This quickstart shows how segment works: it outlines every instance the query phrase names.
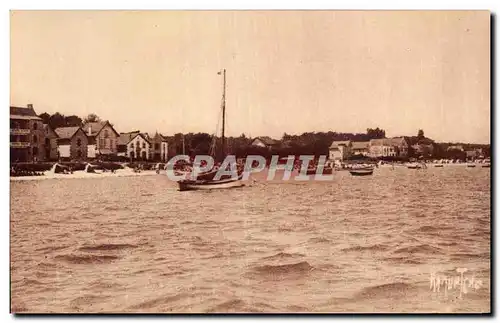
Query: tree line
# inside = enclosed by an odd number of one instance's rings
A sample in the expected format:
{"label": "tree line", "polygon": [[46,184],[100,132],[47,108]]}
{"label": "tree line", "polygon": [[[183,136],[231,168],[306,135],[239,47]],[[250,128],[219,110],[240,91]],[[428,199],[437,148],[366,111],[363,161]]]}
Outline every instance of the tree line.
{"label": "tree line", "polygon": [[[205,133],[177,133],[172,136],[166,136],[169,143],[169,154],[183,154],[194,155],[215,153],[215,155],[221,157],[225,154],[233,154],[239,157],[245,157],[249,155],[260,155],[269,158],[273,155],[279,155],[283,157],[290,155],[313,155],[317,157],[329,154],[329,148],[333,141],[367,141],[386,138],[386,131],[378,127],[376,128],[367,128],[365,133],[325,132],[306,132],[299,135],[292,135],[284,133],[280,139],[279,144],[270,149],[251,145],[252,139],[243,134],[237,137],[225,137],[225,152],[222,151],[222,138]],[[455,145],[462,145],[465,150],[482,148],[485,152],[485,157],[491,157],[490,145],[483,145],[452,143],[436,143],[431,139],[426,137],[423,130],[419,129],[416,136],[405,136],[409,144],[408,157],[417,157],[422,156],[426,158],[466,159],[466,152],[461,150],[448,148]],[[92,113],[83,118],[75,115],[65,115],[58,112],[53,114],[43,113],[38,116],[53,129],[63,127],[82,126],[86,123],[104,121],[97,115]],[[417,144],[423,144],[423,151],[417,153],[411,146]],[[353,156],[353,158],[363,158],[360,156]]]}
{"label": "tree line", "polygon": [[44,124],[48,124],[52,129],[63,127],[80,127],[89,122],[98,122],[103,121],[100,117],[93,113],[90,114],[83,118],[76,115],[69,115],[67,116],[58,112],[51,114],[45,112],[39,115],[42,120]]}

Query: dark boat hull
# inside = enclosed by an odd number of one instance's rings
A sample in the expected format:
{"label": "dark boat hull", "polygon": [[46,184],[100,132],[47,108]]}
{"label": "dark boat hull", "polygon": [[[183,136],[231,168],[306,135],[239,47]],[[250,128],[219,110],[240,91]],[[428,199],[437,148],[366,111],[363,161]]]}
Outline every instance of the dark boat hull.
{"label": "dark boat hull", "polygon": [[203,190],[224,189],[240,187],[245,186],[240,176],[238,179],[211,180],[183,180],[178,182],[179,187],[179,191]]}
{"label": "dark boat hull", "polygon": [[[322,174],[324,175],[328,175],[332,174],[333,170],[332,168],[324,168]],[[308,175],[315,175],[317,170],[318,169],[308,169],[306,173]]]}
{"label": "dark boat hull", "polygon": [[373,174],[373,169],[361,169],[359,170],[349,170],[350,174],[354,176],[369,176]]}

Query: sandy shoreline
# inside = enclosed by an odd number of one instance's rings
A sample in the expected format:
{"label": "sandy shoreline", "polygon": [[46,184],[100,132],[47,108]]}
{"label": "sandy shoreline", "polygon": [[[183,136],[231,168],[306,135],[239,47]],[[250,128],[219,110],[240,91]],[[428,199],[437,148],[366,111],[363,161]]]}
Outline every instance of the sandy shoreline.
{"label": "sandy shoreline", "polygon": [[134,172],[130,170],[118,170],[114,173],[110,172],[106,172],[102,173],[101,172],[91,173],[87,173],[83,171],[76,171],[72,174],[56,174],[48,172],[45,172],[43,176],[28,176],[10,177],[10,181],[31,181],[38,180],[61,179],[79,179],[92,178],[115,177],[124,177],[141,176],[145,176],[158,175],[155,170],[142,171],[139,173]]}

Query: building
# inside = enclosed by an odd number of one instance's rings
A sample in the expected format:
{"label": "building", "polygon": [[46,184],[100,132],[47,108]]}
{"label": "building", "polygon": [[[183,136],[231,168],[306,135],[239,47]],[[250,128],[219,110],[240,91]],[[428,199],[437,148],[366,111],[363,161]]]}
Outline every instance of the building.
{"label": "building", "polygon": [[151,159],[155,161],[159,161],[164,162],[168,161],[168,143],[167,138],[162,135],[158,133],[156,133],[154,137],[152,137],[150,141],[152,146],[151,152]]}
{"label": "building", "polygon": [[474,149],[475,150],[467,150],[465,151],[467,160],[474,160],[480,156],[480,152],[478,150]]}
{"label": "building", "polygon": [[257,137],[252,141],[251,145],[254,146],[266,148],[270,150],[274,148],[279,148],[280,145],[280,141],[272,139],[272,138],[265,136],[263,137]]}
{"label": "building", "polygon": [[45,151],[43,147],[44,143],[44,132],[42,120],[38,117],[31,104],[28,104],[26,108],[10,106],[10,156],[11,162],[26,162],[41,161],[45,160]]}
{"label": "building", "polygon": [[87,146],[88,144],[88,138],[86,134],[81,127],[60,127],[55,130],[58,137],[57,143],[58,145],[59,158],[63,159],[76,160],[82,160],[87,158],[87,154],[88,150]]}
{"label": "building", "polygon": [[120,133],[120,137],[118,139],[118,155],[125,157],[132,160],[150,160],[151,142],[147,140],[146,135],[136,131],[137,132],[125,133]]}
{"label": "building", "polygon": [[418,143],[411,146],[414,152],[415,157],[416,156],[432,156],[434,153],[434,143],[429,141],[422,141]]}
{"label": "building", "polygon": [[329,149],[329,159],[335,161],[335,160],[342,161],[346,159],[351,156],[352,152],[352,143],[349,139],[348,141],[333,141]]}
{"label": "building", "polygon": [[56,160],[59,158],[58,147],[58,141],[59,137],[55,131],[47,124],[43,124],[43,127],[45,135],[45,141],[44,145],[45,155],[45,160]]}
{"label": "building", "polygon": [[369,154],[369,146],[370,142],[368,141],[364,141],[366,142],[352,142],[352,144],[351,151],[352,155],[359,155],[368,156]]}
{"label": "building", "polygon": [[408,140],[404,137],[397,137],[393,138],[371,139],[369,145],[369,156],[377,158],[378,157],[408,157],[409,147]]}
{"label": "building", "polygon": [[463,146],[461,145],[452,145],[448,147],[447,150],[447,151],[451,151],[455,150],[463,152],[464,150]]}
{"label": "building", "polygon": [[88,158],[93,158],[117,155],[118,138],[120,135],[108,121],[103,122],[90,122],[83,125],[82,129],[86,134],[88,138],[87,155]]}

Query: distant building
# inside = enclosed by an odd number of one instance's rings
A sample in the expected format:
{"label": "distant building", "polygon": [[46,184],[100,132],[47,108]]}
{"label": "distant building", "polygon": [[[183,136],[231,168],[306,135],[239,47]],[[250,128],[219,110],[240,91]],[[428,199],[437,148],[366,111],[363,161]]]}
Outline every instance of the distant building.
{"label": "distant building", "polygon": [[139,132],[132,132],[130,133],[121,133],[118,142],[118,155],[126,157],[132,160],[150,160],[151,142],[147,140],[147,136]]}
{"label": "distant building", "polygon": [[414,152],[415,156],[432,156],[434,153],[435,148],[435,144],[433,142],[429,141],[422,141],[418,143],[411,146]]}
{"label": "distant building", "polygon": [[329,159],[335,161],[335,160],[342,161],[346,159],[351,156],[352,152],[352,142],[348,140],[349,141],[333,141],[329,149]]}
{"label": "distant building", "polygon": [[452,145],[448,147],[447,150],[448,151],[456,150],[461,151],[462,151],[463,153],[464,149],[462,145]]}
{"label": "distant building", "polygon": [[351,151],[352,155],[359,155],[368,156],[369,154],[369,147],[370,141],[358,142],[353,141],[352,144]]}
{"label": "distant building", "polygon": [[274,148],[278,148],[280,145],[280,141],[272,139],[272,138],[265,136],[261,137],[257,137],[252,141],[251,145],[254,146],[266,148],[270,149]]}
{"label": "distant building", "polygon": [[167,138],[162,135],[156,132],[155,136],[150,139],[151,144],[152,148],[151,149],[151,159],[155,161],[159,161],[164,162],[168,161],[168,143]]}
{"label": "distant building", "polygon": [[24,162],[41,161],[45,160],[44,139],[44,132],[42,120],[38,117],[31,104],[28,104],[26,108],[22,107],[10,107],[10,156],[11,162]]}
{"label": "distant building", "polygon": [[88,138],[84,131],[83,131],[81,127],[60,127],[55,130],[58,137],[57,144],[58,142],[58,147],[59,157],[63,159],[79,160],[83,160],[87,158],[87,152]]}
{"label": "distant building", "polygon": [[469,150],[465,151],[466,153],[466,158],[470,160],[473,160],[479,157],[480,155],[480,153],[476,150]]}
{"label": "distant building", "polygon": [[393,138],[374,139],[370,140],[369,149],[369,156],[374,158],[381,157],[408,157],[408,149],[409,145],[407,139],[404,137],[397,137]]}
{"label": "distant building", "polygon": [[59,137],[55,131],[47,124],[43,124],[43,128],[45,133],[45,141],[44,145],[45,155],[45,160],[56,160],[59,158],[58,145],[58,139]]}
{"label": "distant building", "polygon": [[118,138],[120,135],[108,121],[103,122],[94,122],[86,123],[82,128],[86,134],[88,138],[88,150],[87,154],[88,158],[94,158],[102,156],[115,155],[117,154]]}

